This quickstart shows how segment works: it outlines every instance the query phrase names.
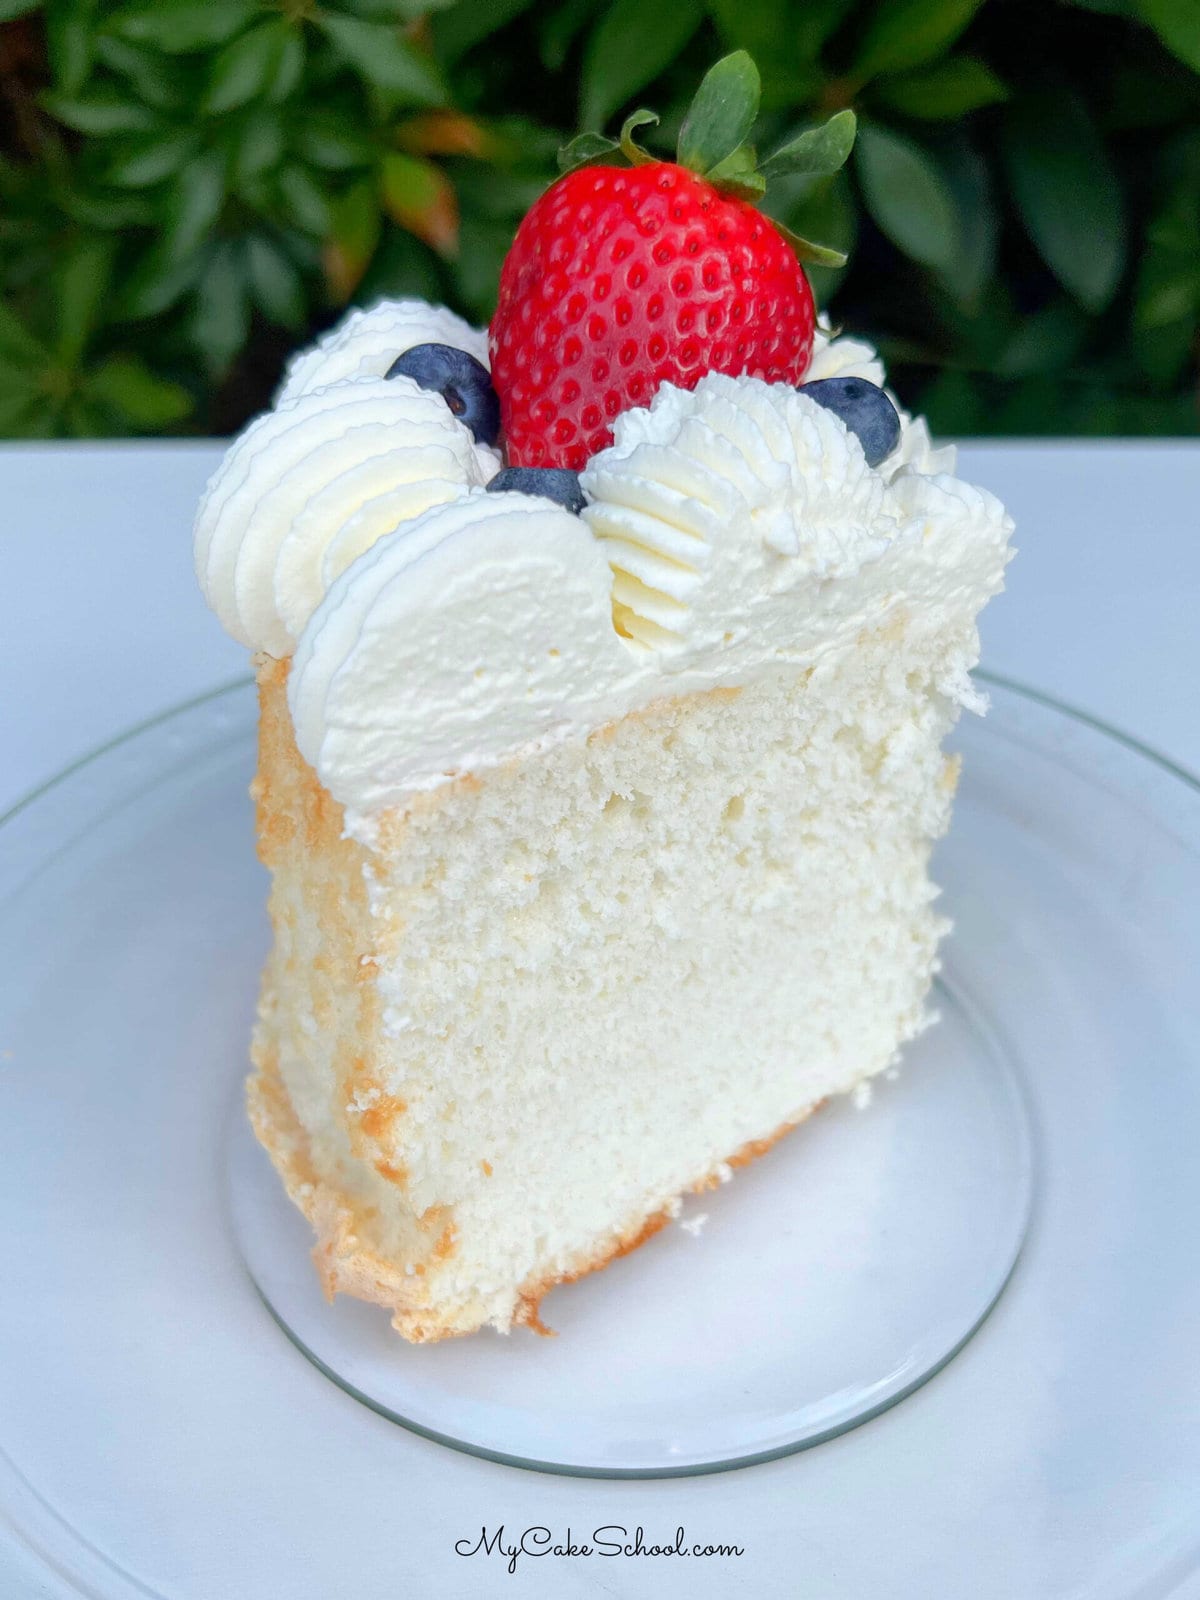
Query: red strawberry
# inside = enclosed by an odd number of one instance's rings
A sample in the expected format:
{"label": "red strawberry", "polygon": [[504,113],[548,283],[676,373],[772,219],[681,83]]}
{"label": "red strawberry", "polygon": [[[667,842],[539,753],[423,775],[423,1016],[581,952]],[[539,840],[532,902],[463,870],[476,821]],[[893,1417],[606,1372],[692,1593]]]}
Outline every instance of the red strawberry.
{"label": "red strawberry", "polygon": [[[810,360],[815,317],[812,294],[797,257],[795,245],[745,198],[766,188],[745,138],[757,110],[758,73],[742,51],[710,71],[680,135],[680,162],[652,161],[633,145],[630,127],[650,114],[634,114],[620,144],[635,166],[584,166],[561,177],[524,217],[504,264],[490,336],[492,379],[499,396],[508,461],[515,466],[582,468],[589,456],[610,442],[613,418],[629,407],[648,404],[663,381],[691,389],[709,370],[798,384]],[[769,170],[829,171],[844,160],[853,136],[853,116],[844,112],[824,127],[804,135],[763,165]],[[583,135],[585,152],[617,150],[610,142]]]}

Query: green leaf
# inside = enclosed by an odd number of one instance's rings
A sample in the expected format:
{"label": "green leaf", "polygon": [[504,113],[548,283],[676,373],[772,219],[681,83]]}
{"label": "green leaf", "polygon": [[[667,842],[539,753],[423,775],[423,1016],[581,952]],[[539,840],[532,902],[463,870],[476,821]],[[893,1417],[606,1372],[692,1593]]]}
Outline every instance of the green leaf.
{"label": "green leaf", "polygon": [[95,40],[95,53],[98,60],[129,80],[139,99],[158,110],[174,110],[191,103],[190,89],[181,82],[181,65],[156,51],[132,43],[116,35],[101,33]]}
{"label": "green leaf", "polygon": [[455,193],[441,169],[433,163],[405,153],[394,153],[386,156],[381,164],[380,181],[384,207],[391,218],[443,256],[454,255],[458,242],[458,211]]}
{"label": "green leaf", "polygon": [[874,98],[884,105],[907,116],[927,120],[948,120],[955,119],[983,106],[1004,101],[1009,97],[1007,88],[986,64],[971,56],[957,55],[900,76],[880,79],[873,87]]}
{"label": "green leaf", "polygon": [[77,95],[86,81],[91,65],[98,0],[46,0],[45,13],[47,51],[55,83],[59,90],[69,96]]}
{"label": "green leaf", "polygon": [[373,183],[364,179],[354,185],[334,203],[331,209],[331,228],[325,245],[324,262],[326,277],[335,299],[341,302],[348,300],[358,285],[378,245],[382,222],[378,200]]}
{"label": "green leaf", "polygon": [[348,170],[373,164],[376,154],[375,146],[366,129],[349,125],[346,118],[317,106],[307,108],[295,138],[295,149],[306,161],[318,167],[333,171]]}
{"label": "green leaf", "polygon": [[739,50],[721,59],[705,75],[684,119],[677,145],[677,161],[703,176],[735,153],[747,140],[757,117],[761,94],[761,83],[757,68],[747,51]]}
{"label": "green leaf", "polygon": [[158,126],[158,118],[151,109],[124,96],[112,88],[98,88],[89,96],[70,96],[51,91],[42,96],[42,103],[57,120],[76,131],[93,137],[150,130]]}
{"label": "green leaf", "polygon": [[448,93],[437,67],[395,28],[324,11],[318,18],[319,25],[342,58],[369,83],[398,97],[405,104],[432,105],[446,104]]}
{"label": "green leaf", "polygon": [[266,86],[266,97],[273,103],[281,103],[289,98],[299,86],[304,76],[306,53],[304,33],[299,29],[289,26],[273,77]]}
{"label": "green leaf", "polygon": [[278,246],[262,236],[252,235],[246,242],[248,277],[252,297],[269,320],[281,326],[295,330],[303,326],[305,319],[305,304],[302,284],[295,266]]}
{"label": "green leaf", "polygon": [[199,134],[193,129],[173,129],[131,140],[115,150],[105,173],[108,182],[119,187],[142,188],[156,184],[175,174],[196,152],[199,142]]}
{"label": "green leaf", "polygon": [[845,266],[847,257],[845,253],[835,248],[823,245],[807,239],[784,224],[776,223],[778,230],[789,242],[801,263],[836,269]]}
{"label": "green leaf", "polygon": [[732,193],[740,198],[755,202],[766,192],[767,180],[759,169],[756,150],[753,145],[743,144],[710,170],[706,175],[709,181],[725,192]]}
{"label": "green leaf", "polygon": [[316,238],[322,238],[329,232],[331,225],[330,203],[324,192],[305,168],[294,164],[290,164],[280,171],[277,182],[280,194],[296,226],[304,232]]}
{"label": "green leaf", "polygon": [[634,139],[635,131],[641,127],[655,126],[661,121],[657,114],[646,109],[638,109],[631,113],[624,121],[620,132],[619,147],[626,160],[633,166],[639,166],[648,163],[652,158]]}
{"label": "green leaf", "polygon": [[559,172],[565,174],[578,168],[616,156],[621,151],[618,142],[599,133],[587,132],[578,135],[559,149],[557,160]]}
{"label": "green leaf", "polygon": [[28,330],[4,301],[0,298],[0,356],[10,365],[28,366],[41,364],[45,361],[47,353],[44,347]]}
{"label": "green leaf", "polygon": [[846,161],[854,144],[857,130],[857,120],[853,111],[843,110],[830,117],[824,124],[807,130],[778,149],[762,163],[761,171],[767,178],[785,173],[815,177],[825,177],[840,169]]}
{"label": "green leaf", "polygon": [[922,65],[936,57],[960,35],[972,19],[983,0],[882,0],[865,29],[857,56],[851,69],[851,77],[865,81],[883,72],[896,73]]}
{"label": "green leaf", "polygon": [[1004,147],[1013,195],[1031,238],[1056,277],[1088,310],[1098,311],[1108,304],[1121,281],[1126,259],[1125,218],[1120,183],[1103,142],[1080,99],[1058,90],[1028,97],[1010,107],[1004,125]]}
{"label": "green leaf", "polygon": [[285,146],[284,130],[279,111],[266,105],[255,108],[244,117],[236,131],[232,146],[231,180],[236,187],[243,188],[266,172],[275,168],[283,158]]}
{"label": "green leaf", "polygon": [[219,51],[212,61],[207,90],[201,107],[210,114],[226,112],[264,95],[276,75],[293,33],[286,22],[281,19],[264,22],[237,37]]}
{"label": "green leaf", "polygon": [[1153,29],[1166,47],[1195,71],[1200,72],[1200,7],[1195,0],[1137,0],[1138,8],[1143,18]]}
{"label": "green leaf", "polygon": [[100,308],[104,303],[110,283],[115,249],[113,241],[104,239],[87,239],[72,248],[63,259],[56,275],[55,294],[56,331],[55,344],[56,353],[65,366],[72,367],[77,364],[100,318]]}
{"label": "green leaf", "polygon": [[252,23],[260,13],[259,0],[135,0],[112,13],[107,19],[107,26],[125,38],[171,54],[181,54],[210,48],[225,42]]}
{"label": "green leaf", "polygon": [[960,245],[958,216],[949,184],[931,157],[915,142],[872,124],[860,130],[856,154],[856,169],[866,204],[878,226],[907,256],[926,265],[945,268],[952,263]]}
{"label": "green leaf", "polygon": [[231,243],[223,243],[213,251],[197,287],[195,308],[190,327],[191,340],[205,360],[213,377],[220,378],[246,343],[249,330],[249,310],[247,272],[239,253]]}
{"label": "green leaf", "polygon": [[165,228],[163,246],[168,260],[180,261],[196,248],[217,220],[225,197],[225,174],[223,161],[212,153],[195,158],[183,168],[171,188],[164,210]]}
{"label": "green leaf", "polygon": [[580,120],[587,127],[602,127],[609,117],[677,57],[703,20],[702,0],[677,0],[671,4],[648,4],[646,0],[614,0],[589,37],[583,61]]}
{"label": "green leaf", "polygon": [[155,207],[147,198],[126,194],[115,194],[98,187],[85,192],[64,192],[61,201],[64,212],[73,220],[88,230],[104,232],[119,232],[128,228],[153,226],[158,219]]}
{"label": "green leaf", "polygon": [[128,354],[118,354],[108,358],[87,375],[83,388],[87,397],[112,409],[127,422],[139,428],[158,428],[183,420],[192,410],[192,398],[181,385],[161,378],[152,373],[138,357]]}
{"label": "green leaf", "polygon": [[34,10],[41,0],[0,0],[0,23],[13,20]]}
{"label": "green leaf", "polygon": [[120,301],[120,314],[127,319],[136,320],[160,315],[176,304],[195,284],[204,266],[203,256],[191,255],[180,261],[170,260],[162,247],[158,245],[144,256],[124,286]]}

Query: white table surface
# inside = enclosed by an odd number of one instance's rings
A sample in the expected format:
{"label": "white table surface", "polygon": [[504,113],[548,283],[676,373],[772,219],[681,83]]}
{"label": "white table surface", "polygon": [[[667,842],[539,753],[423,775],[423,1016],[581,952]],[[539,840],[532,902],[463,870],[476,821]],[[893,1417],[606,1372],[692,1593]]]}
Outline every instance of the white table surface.
{"label": "white table surface", "polygon": [[[140,720],[246,672],[245,653],[223,634],[200,600],[192,575],[189,532],[193,507],[221,446],[204,443],[0,447],[0,811],[68,764]],[[1008,592],[986,613],[983,656],[988,667],[1056,696],[1130,733],[1186,767],[1200,771],[1200,693],[1196,692],[1200,598],[1200,443],[987,443],[962,450],[962,471],[1001,495],[1017,519],[1020,556],[1010,571]],[[377,1597],[417,1590],[435,1594],[556,1593],[553,1573],[540,1561],[537,1582],[479,1571],[466,1591],[467,1574],[435,1527],[454,1522],[456,1475],[489,1476],[494,1518],[516,1527],[621,1521],[657,1529],[685,1503],[714,1538],[727,1526],[777,1573],[789,1463],[680,1484],[590,1484],[475,1463],[397,1432],[396,1448],[413,1454],[413,1473],[394,1579]],[[0,1537],[0,1595],[40,1600],[63,1592]],[[754,1555],[720,1578],[706,1562],[704,1594],[765,1594]],[[607,1563],[595,1587],[606,1594],[640,1597],[651,1592],[636,1562]],[[655,1562],[655,1599],[696,1592],[696,1574]]]}

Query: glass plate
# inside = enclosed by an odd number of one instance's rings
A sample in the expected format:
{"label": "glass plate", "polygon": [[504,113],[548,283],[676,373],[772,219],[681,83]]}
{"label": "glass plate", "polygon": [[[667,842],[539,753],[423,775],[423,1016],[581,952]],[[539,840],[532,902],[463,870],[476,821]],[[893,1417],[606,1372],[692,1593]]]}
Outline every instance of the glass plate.
{"label": "glass plate", "polygon": [[[510,1463],[613,1476],[692,1473],[765,1459],[876,1420],[776,1468],[792,1520],[811,1519],[830,1563],[821,1596],[873,1593],[885,1571],[892,1595],[958,1593],[967,1551],[976,1595],[1162,1596],[1196,1579],[1200,1435],[1198,1227],[1200,1110],[1200,795],[1191,780],[1127,741],[1011,686],[993,684],[993,714],[960,729],[966,766],[955,822],[936,869],[957,927],[948,951],[940,1027],[921,1040],[869,1108],[829,1107],[731,1185],[688,1206],[692,1223],[545,1303],[558,1340],[479,1338],[413,1351],[394,1338],[377,1309],[315,1296],[304,1232],[233,1109],[267,930],[245,787],[252,764],[254,697],[246,684],[194,703],[99,752],[29,800],[0,827],[0,1276],[0,1513],[76,1593],[103,1596],[245,1593],[326,1599],[396,1565],[397,1493],[412,1516],[422,1479],[451,1486],[481,1469],[354,1406],[293,1350],[275,1323],[345,1389],[412,1428]],[[662,1483],[654,1504],[685,1506],[687,1486]]]}

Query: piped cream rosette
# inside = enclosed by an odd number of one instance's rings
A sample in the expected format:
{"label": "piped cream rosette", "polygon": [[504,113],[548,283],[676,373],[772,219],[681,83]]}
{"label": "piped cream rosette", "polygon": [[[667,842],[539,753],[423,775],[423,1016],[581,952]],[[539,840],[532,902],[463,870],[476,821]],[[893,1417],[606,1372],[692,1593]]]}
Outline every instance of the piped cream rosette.
{"label": "piped cream rosette", "polygon": [[379,538],[430,509],[484,485],[499,468],[497,452],[479,444],[441,399],[404,376],[388,380],[381,375],[396,357],[417,343],[450,341],[481,350],[483,336],[446,310],[401,301],[354,314],[320,345],[293,363],[277,404],[234,441],[206,490],[195,524],[195,562],[202,591],[227,630],[245,645],[280,658],[289,655],[313,611],[335,578]]}

